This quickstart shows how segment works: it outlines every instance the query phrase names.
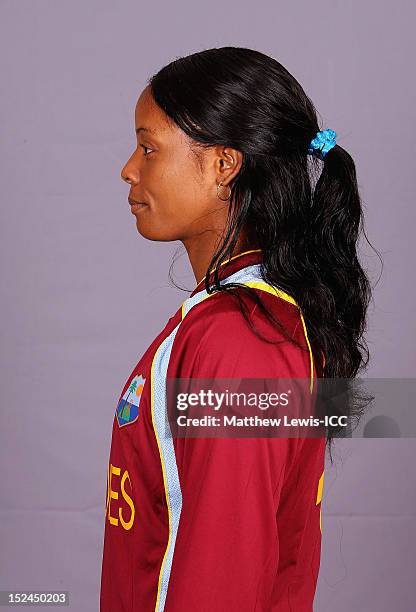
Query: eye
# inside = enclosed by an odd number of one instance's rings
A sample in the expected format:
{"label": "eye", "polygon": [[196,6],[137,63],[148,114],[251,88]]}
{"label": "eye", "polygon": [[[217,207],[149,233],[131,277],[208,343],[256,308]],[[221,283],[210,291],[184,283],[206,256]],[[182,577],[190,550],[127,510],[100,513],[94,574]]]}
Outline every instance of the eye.
{"label": "eye", "polygon": [[[153,150],[149,147],[144,146],[146,145],[140,145],[144,150],[147,149],[150,151],[151,151]],[[150,154],[145,152],[147,151],[144,151],[144,155],[146,156]]]}

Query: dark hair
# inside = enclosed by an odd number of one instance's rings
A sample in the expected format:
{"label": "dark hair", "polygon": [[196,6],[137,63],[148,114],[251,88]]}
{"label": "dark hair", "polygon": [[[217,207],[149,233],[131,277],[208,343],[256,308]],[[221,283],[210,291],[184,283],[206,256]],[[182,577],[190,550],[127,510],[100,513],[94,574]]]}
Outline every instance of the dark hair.
{"label": "dark hair", "polygon": [[[256,50],[238,47],[223,47],[204,50],[174,60],[149,79],[150,90],[155,101],[168,117],[194,141],[196,155],[201,148],[221,144],[237,149],[243,153],[242,167],[232,183],[228,220],[224,238],[211,260],[205,279],[206,291],[233,291],[237,286],[249,293],[269,319],[281,329],[286,338],[299,345],[263,306],[256,292],[237,283],[219,284],[218,267],[231,255],[242,228],[249,228],[263,252],[262,276],[265,281],[288,292],[296,301],[304,316],[313,353],[324,377],[352,378],[368,364],[369,352],[363,336],[366,326],[366,314],[371,296],[370,283],[358,260],[356,247],[360,232],[364,233],[362,208],[353,159],[345,149],[336,144],[322,160],[307,154],[308,146],[319,130],[316,109],[296,79],[276,60]],[[340,427],[328,426],[327,434],[328,447]],[[214,272],[214,286],[209,286],[209,272]],[[236,291],[242,312],[247,320],[246,311]],[[359,416],[361,408],[355,407],[350,410]]]}

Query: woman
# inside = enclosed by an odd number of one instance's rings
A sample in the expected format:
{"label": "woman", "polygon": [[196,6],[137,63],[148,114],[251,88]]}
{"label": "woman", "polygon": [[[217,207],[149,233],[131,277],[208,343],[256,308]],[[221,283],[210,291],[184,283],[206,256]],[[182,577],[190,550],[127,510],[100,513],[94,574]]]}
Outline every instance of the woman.
{"label": "woman", "polygon": [[330,446],[336,427],[327,427],[326,436],[311,438],[180,437],[173,435],[167,407],[167,380],[210,378],[305,379],[315,389],[318,376],[351,378],[366,364],[366,346],[362,338],[370,292],[369,282],[357,259],[356,247],[362,214],[353,159],[336,142],[333,130],[320,131],[314,106],[294,77],[277,61],[255,50],[228,47],[206,50],[174,61],[154,75],[139,97],[135,112],[136,148],[120,174],[130,186],[129,201],[139,234],[152,241],[180,240],[185,246],[198,285],[143,355],[124,385],[115,414],[108,474],[107,501],[101,585],[101,612],[142,611],[192,612],[311,611],[319,568],[321,536],[320,509],[324,470],[325,441]]}

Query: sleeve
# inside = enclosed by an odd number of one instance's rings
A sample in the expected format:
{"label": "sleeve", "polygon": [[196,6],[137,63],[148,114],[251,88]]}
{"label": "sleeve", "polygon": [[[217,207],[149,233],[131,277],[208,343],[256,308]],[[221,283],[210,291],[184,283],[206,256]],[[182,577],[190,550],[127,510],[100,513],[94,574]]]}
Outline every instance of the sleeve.
{"label": "sleeve", "polygon": [[[286,469],[296,455],[297,439],[260,438],[175,438],[175,447],[182,498],[182,505],[174,548],[165,608],[166,612],[179,612],[195,610],[202,612],[240,612],[246,610],[269,610],[279,559],[279,537],[276,516]],[[230,298],[222,296],[220,310],[214,302],[195,306],[181,324],[173,345],[167,377],[201,378],[222,377],[290,377],[308,368],[307,359],[300,350],[281,336],[281,344],[267,343],[254,334]],[[206,302],[218,299],[210,296]]]}

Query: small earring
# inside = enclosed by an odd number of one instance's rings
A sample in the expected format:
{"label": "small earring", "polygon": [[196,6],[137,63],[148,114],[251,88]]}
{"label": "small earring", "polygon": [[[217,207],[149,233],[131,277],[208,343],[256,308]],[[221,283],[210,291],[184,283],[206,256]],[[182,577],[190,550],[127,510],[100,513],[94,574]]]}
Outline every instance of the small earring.
{"label": "small earring", "polygon": [[221,182],[217,185],[217,196],[220,200],[225,201],[229,200],[231,196],[231,187],[228,185],[229,192],[228,197],[224,198],[222,198],[219,194],[218,188],[222,186],[223,181],[219,181]]}

